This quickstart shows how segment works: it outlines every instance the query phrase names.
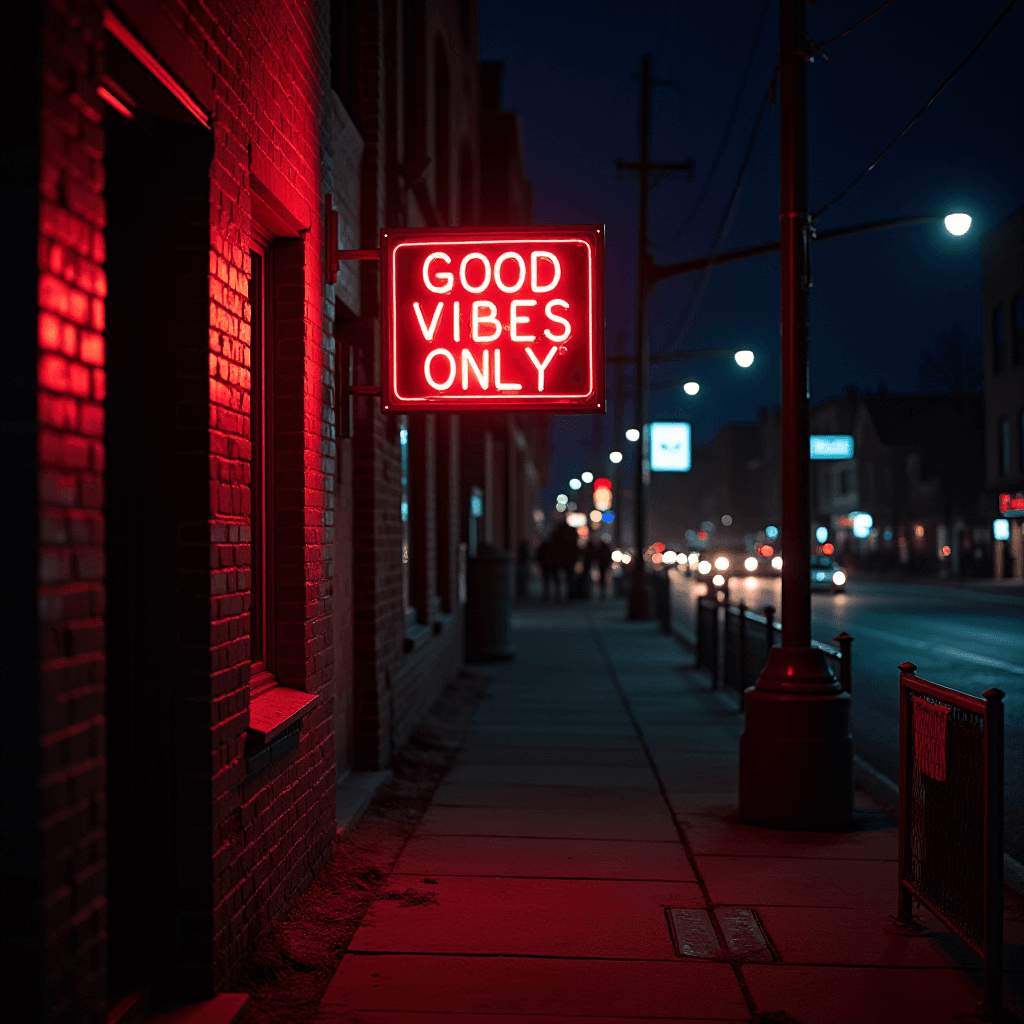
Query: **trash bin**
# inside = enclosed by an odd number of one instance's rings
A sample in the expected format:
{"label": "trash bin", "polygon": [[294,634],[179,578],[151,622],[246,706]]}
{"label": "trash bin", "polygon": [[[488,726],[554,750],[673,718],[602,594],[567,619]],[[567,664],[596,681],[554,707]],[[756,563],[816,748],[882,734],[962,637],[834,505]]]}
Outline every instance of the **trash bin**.
{"label": "trash bin", "polygon": [[514,588],[515,560],[511,554],[488,544],[479,544],[477,555],[468,559],[466,620],[466,661],[474,663],[511,660],[515,656],[510,641],[510,619]]}

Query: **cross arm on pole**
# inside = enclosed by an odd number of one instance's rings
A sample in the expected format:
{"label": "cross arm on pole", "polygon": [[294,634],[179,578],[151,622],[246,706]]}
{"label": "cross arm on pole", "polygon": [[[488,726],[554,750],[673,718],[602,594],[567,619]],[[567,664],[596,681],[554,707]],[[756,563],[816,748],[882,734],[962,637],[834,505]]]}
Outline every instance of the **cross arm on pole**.
{"label": "cross arm on pole", "polygon": [[[646,270],[647,282],[651,287],[668,278],[701,270],[708,267],[740,261],[779,251],[781,242],[775,241],[667,265],[648,263]],[[897,218],[854,225],[825,232],[817,232],[811,237],[817,242],[893,228],[928,223],[941,219],[941,215],[926,215],[922,216]]]}
{"label": "cross arm on pole", "polygon": [[641,162],[616,160],[616,171],[628,171],[632,170],[639,171],[659,171],[663,172],[684,171],[692,174],[695,164],[693,160],[682,162]]}

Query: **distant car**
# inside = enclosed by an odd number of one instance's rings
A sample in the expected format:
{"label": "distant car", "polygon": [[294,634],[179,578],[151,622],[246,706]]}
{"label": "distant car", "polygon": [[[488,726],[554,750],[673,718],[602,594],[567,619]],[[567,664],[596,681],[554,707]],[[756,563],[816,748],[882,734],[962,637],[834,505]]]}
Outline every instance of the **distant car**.
{"label": "distant car", "polygon": [[845,591],[847,580],[846,572],[831,558],[824,556],[811,556],[811,590],[828,590],[834,593]]}

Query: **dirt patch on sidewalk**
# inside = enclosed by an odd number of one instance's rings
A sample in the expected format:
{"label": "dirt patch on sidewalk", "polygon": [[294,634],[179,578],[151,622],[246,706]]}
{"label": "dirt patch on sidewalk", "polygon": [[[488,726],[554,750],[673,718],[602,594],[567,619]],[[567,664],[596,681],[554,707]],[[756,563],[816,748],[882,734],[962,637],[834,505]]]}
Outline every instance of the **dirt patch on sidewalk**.
{"label": "dirt patch on sidewalk", "polygon": [[435,900],[427,879],[422,889],[391,890],[387,883],[392,867],[423,816],[441,780],[448,773],[486,689],[488,677],[474,672],[464,672],[446,689],[405,746],[394,758],[392,779],[379,792],[358,823],[343,836],[336,838],[331,861],[282,919],[274,924],[258,945],[240,989],[252,998],[239,1024],[278,1024],[309,1021],[316,1015],[321,998],[368,909],[376,899],[399,900],[406,906]]}

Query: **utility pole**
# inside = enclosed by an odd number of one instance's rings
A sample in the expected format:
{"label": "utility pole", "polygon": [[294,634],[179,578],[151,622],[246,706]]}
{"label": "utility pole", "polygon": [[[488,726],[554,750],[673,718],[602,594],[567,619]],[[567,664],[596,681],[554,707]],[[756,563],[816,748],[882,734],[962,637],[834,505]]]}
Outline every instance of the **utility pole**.
{"label": "utility pole", "polygon": [[[622,451],[624,412],[623,408],[625,395],[623,364],[619,362],[616,368],[616,381],[615,410],[613,450]],[[613,545],[615,549],[622,550],[622,510],[624,506],[621,490],[621,471],[622,461],[614,465],[613,474],[613,505],[615,518],[613,522]],[[616,334],[617,358],[622,359],[624,344],[622,331]]]}
{"label": "utility pole", "polygon": [[638,261],[637,286],[635,400],[636,427],[640,434],[634,489],[634,530],[636,553],[629,598],[628,617],[632,619],[648,619],[649,613],[644,556],[646,548],[646,484],[649,473],[648,439],[647,435],[649,356],[647,332],[647,300],[653,283],[649,272],[654,262],[649,252],[648,223],[649,213],[650,175],[657,172],[686,171],[692,173],[694,162],[676,163],[651,163],[650,158],[650,124],[652,79],[650,56],[642,58],[640,105],[640,162],[616,162],[617,171],[630,170],[638,172],[639,188]]}
{"label": "utility pole", "polygon": [[816,829],[849,823],[853,812],[852,739],[849,733],[849,696],[828,673],[822,652],[811,646],[810,557],[810,507],[808,317],[810,222],[807,198],[808,165],[806,0],[780,0],[781,242],[782,414],[782,646],[772,649],[755,687],[746,694],[746,726],[740,743],[740,812],[745,821],[767,827]]}

